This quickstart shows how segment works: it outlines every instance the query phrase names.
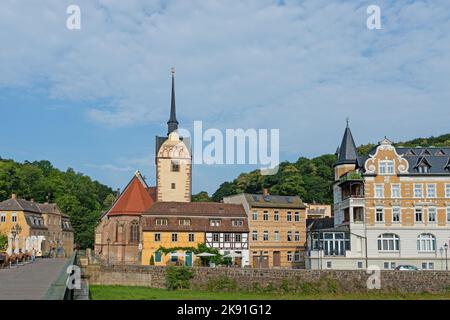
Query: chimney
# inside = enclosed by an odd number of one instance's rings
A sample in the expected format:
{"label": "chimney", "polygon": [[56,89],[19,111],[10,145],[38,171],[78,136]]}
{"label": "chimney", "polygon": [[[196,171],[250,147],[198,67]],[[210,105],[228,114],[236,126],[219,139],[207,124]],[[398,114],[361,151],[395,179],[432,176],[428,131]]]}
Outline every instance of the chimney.
{"label": "chimney", "polygon": [[11,198],[12,199],[17,199],[17,195],[14,193],[12,193]]}
{"label": "chimney", "polygon": [[268,188],[263,188],[263,196],[268,196],[269,195],[269,191]]}
{"label": "chimney", "polygon": [[31,198],[30,200],[33,204],[35,202],[34,198]]}

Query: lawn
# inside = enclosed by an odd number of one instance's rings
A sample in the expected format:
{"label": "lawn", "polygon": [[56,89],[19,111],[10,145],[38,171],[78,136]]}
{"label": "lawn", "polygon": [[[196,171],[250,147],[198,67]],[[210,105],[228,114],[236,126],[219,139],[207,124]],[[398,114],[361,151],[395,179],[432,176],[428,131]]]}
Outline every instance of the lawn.
{"label": "lawn", "polygon": [[96,300],[321,300],[329,300],[333,299],[344,300],[378,300],[382,299],[395,300],[404,300],[443,299],[450,300],[450,292],[445,294],[430,294],[426,293],[420,294],[382,294],[377,292],[361,294],[313,294],[291,293],[282,294],[278,293],[262,293],[240,292],[215,292],[188,290],[169,291],[164,289],[160,289],[139,287],[115,286],[100,286],[92,285],[90,287],[91,299]]}

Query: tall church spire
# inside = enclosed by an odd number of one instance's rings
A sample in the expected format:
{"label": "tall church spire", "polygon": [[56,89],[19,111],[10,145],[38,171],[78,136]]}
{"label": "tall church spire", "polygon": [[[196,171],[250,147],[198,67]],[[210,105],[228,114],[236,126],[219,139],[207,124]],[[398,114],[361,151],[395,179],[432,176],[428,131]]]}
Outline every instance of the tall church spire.
{"label": "tall church spire", "polygon": [[171,104],[171,108],[169,121],[167,122],[168,126],[168,135],[174,131],[178,130],[178,125],[179,123],[176,118],[176,113],[175,92],[175,68],[171,68],[172,78],[172,83]]}
{"label": "tall church spire", "polygon": [[349,120],[347,117],[346,121],[347,123],[343,138],[340,146],[338,150],[338,160],[336,164],[336,165],[343,164],[356,164],[358,155],[356,146],[349,126]]}

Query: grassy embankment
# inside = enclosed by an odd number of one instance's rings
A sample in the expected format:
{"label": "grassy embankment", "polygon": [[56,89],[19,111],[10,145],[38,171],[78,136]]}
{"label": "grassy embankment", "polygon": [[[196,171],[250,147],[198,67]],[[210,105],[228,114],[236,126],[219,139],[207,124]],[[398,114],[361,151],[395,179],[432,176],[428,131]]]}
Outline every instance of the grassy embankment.
{"label": "grassy embankment", "polygon": [[90,287],[91,297],[94,300],[332,300],[336,299],[341,300],[418,300],[441,299],[450,300],[450,292],[442,294],[431,294],[427,293],[415,294],[406,294],[396,293],[386,294],[374,292],[361,294],[316,294],[286,293],[282,294],[278,293],[226,292],[217,292],[190,290],[185,290],[169,291],[164,289],[160,289],[139,287],[115,286],[96,286],[94,285]]}

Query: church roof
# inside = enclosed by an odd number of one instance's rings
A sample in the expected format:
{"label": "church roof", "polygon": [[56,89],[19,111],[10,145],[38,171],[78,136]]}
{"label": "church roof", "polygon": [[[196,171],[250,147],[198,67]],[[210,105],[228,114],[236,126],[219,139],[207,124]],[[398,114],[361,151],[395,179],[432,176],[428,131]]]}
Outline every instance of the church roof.
{"label": "church roof", "polygon": [[128,215],[141,215],[148,209],[152,206],[155,201],[155,199],[151,196],[155,194],[153,189],[148,187],[145,181],[141,175],[139,171],[137,171],[132,179],[108,212],[107,213],[108,216]]}
{"label": "church roof", "polygon": [[347,126],[345,130],[343,138],[340,146],[338,150],[338,160],[335,165],[344,164],[357,164],[358,160],[358,155],[356,145],[353,138],[350,128],[347,121]]}

